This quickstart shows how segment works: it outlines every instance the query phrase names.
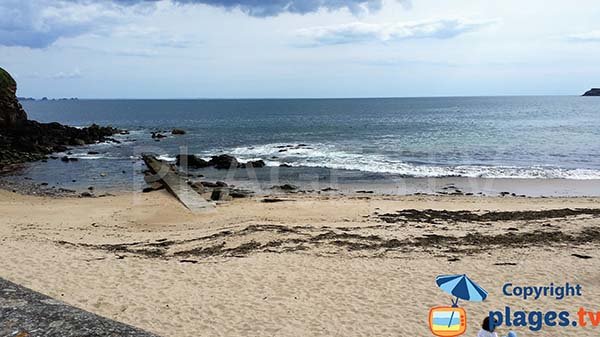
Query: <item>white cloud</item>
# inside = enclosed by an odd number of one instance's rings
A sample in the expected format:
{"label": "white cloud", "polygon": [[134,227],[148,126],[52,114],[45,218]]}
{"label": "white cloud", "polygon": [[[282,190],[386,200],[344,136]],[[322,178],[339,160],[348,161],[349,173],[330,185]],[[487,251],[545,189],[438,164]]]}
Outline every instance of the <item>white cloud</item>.
{"label": "white cloud", "polygon": [[74,70],[67,72],[59,72],[50,76],[51,79],[72,79],[81,78],[82,76],[80,69],[76,68]]}
{"label": "white cloud", "polygon": [[328,26],[314,27],[298,30],[297,34],[302,40],[300,44],[307,46],[332,45],[375,41],[386,42],[410,39],[422,39],[426,38],[441,39],[448,39],[462,34],[479,30],[494,23],[494,20],[482,21],[472,21],[460,19],[443,19],[430,21],[382,24],[357,22],[347,24]]}
{"label": "white cloud", "polygon": [[45,48],[56,42],[59,38],[76,36],[95,31],[102,31],[126,19],[130,13],[139,11],[143,8],[152,8],[154,4],[144,4],[124,7],[108,1],[99,2],[91,1],[68,1],[62,0],[54,1],[32,0],[3,0],[0,5],[0,45],[9,46],[21,46],[33,48]]}
{"label": "white cloud", "polygon": [[73,70],[67,71],[60,71],[55,73],[47,74],[41,74],[38,72],[34,72],[29,74],[25,76],[26,78],[41,79],[59,80],[66,79],[75,79],[82,78],[83,74],[79,68],[74,68]]}
{"label": "white cloud", "polygon": [[600,42],[600,30],[596,30],[588,32],[576,34],[568,35],[567,38],[568,40],[580,42]]}

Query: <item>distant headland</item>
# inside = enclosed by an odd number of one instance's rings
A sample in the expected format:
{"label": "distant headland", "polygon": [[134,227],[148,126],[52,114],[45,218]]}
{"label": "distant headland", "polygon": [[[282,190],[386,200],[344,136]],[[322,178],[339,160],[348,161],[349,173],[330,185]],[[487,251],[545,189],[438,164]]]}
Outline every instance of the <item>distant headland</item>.
{"label": "distant headland", "polygon": [[592,89],[583,94],[582,96],[600,96],[600,88],[592,88]]}
{"label": "distant headland", "polygon": [[[75,97],[69,98],[50,98],[44,97],[40,99],[39,100],[42,101],[62,101],[73,100],[77,100],[79,99]],[[17,97],[18,101],[35,101],[39,99],[36,99],[32,97]]]}
{"label": "distant headland", "polygon": [[6,71],[0,67],[0,172],[5,171],[20,163],[45,159],[47,155],[56,152],[66,152],[70,146],[79,146],[112,140],[111,136],[122,131],[111,127],[102,127],[94,124],[85,128],[78,128],[55,123],[41,123],[29,119],[25,111],[16,96],[17,84],[13,77]]}

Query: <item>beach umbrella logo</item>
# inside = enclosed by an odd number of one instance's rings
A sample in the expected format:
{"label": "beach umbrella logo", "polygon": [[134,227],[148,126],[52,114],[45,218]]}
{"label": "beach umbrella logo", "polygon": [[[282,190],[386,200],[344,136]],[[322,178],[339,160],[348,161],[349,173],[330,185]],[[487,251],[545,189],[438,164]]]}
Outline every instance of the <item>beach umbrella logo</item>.
{"label": "beach umbrella logo", "polygon": [[453,298],[451,306],[440,306],[429,309],[429,326],[432,333],[437,336],[442,337],[454,337],[459,336],[465,333],[467,325],[467,318],[466,311],[458,306],[459,300],[478,302],[484,301],[488,295],[487,291],[475,283],[465,274],[458,275],[441,275],[435,278],[437,286],[445,292],[453,296]]}

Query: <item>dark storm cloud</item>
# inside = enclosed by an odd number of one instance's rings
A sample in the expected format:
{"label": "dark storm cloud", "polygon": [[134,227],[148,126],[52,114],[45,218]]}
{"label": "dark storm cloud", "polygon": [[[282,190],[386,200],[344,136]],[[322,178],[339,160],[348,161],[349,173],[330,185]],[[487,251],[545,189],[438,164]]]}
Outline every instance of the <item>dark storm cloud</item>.
{"label": "dark storm cloud", "polygon": [[[50,46],[59,39],[65,37],[73,37],[103,28],[108,28],[119,22],[126,21],[128,17],[151,12],[158,0],[59,0],[55,1],[35,0],[1,0],[0,8],[0,45],[9,46],[19,46],[33,48],[44,48]],[[181,5],[204,5],[231,10],[238,9],[249,16],[258,17],[273,17],[284,13],[305,14],[316,12],[322,9],[331,11],[345,9],[355,14],[372,12],[381,9],[383,0],[171,0],[171,2]],[[410,6],[410,0],[396,0],[405,5]],[[140,12],[140,8],[148,9]]]}
{"label": "dark storm cloud", "polygon": [[[382,0],[272,0],[268,1],[260,0],[174,0],[178,3],[188,3],[202,4],[229,9],[239,8],[243,12],[251,16],[262,17],[275,16],[286,12],[300,14],[305,14],[315,12],[321,9],[332,10],[347,8],[353,13],[359,13],[379,10],[382,5]],[[130,0],[123,1],[130,3]]]}

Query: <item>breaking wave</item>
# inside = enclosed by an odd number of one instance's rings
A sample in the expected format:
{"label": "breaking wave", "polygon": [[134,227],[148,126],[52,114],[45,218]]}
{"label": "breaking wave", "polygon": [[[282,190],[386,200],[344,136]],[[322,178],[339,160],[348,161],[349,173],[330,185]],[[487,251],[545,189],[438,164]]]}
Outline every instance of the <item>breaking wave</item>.
{"label": "breaking wave", "polygon": [[[223,149],[223,153],[228,153],[235,156],[242,161],[263,159],[268,166],[278,166],[284,164],[296,167],[317,167],[399,175],[406,177],[461,177],[484,178],[527,178],[550,179],[574,179],[579,180],[600,179],[600,170],[586,169],[574,169],[544,166],[517,167],[513,166],[459,165],[447,165],[420,163],[413,163],[392,159],[380,154],[353,152],[338,148],[332,145],[320,144],[298,144],[292,145],[280,143]],[[200,155],[205,157],[209,155],[208,152]]]}

